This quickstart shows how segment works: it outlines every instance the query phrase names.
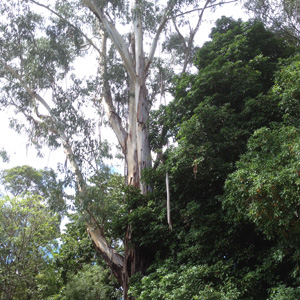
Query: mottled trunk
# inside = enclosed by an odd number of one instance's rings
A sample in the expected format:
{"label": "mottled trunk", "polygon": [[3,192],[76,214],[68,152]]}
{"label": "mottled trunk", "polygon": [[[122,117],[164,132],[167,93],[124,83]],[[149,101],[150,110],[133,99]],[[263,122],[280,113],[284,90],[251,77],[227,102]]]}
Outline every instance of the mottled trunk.
{"label": "mottled trunk", "polygon": [[147,194],[147,186],[141,181],[142,171],[146,168],[151,167],[151,154],[149,142],[149,130],[148,126],[149,112],[149,104],[146,97],[147,96],[147,92],[145,84],[145,80],[136,80],[136,82],[131,82],[130,86],[131,94],[129,102],[129,111],[128,134],[126,144],[126,154],[125,154],[128,171],[128,184],[139,188],[142,194]]}
{"label": "mottled trunk", "polygon": [[[147,57],[145,57],[143,46],[143,31],[141,19],[144,7],[140,4],[144,2],[140,0],[128,1],[132,7],[132,25],[133,31],[131,49],[126,36],[117,31],[113,21],[105,9],[112,4],[108,0],[106,5],[104,1],[94,0],[81,0],[96,17],[99,22],[99,29],[102,33],[102,48],[98,48],[97,44],[79,29],[81,33],[99,55],[100,63],[100,72],[102,87],[101,100],[105,107],[107,118],[119,142],[126,160],[128,184],[138,188],[144,196],[150,189],[141,180],[143,170],[151,166],[151,157],[149,141],[149,132],[148,125],[150,104],[147,98],[146,78],[156,50],[160,36],[166,24],[170,20],[174,7],[180,2],[168,0],[166,6],[155,31]],[[124,289],[124,299],[128,299],[128,283],[131,276],[138,272],[144,273],[151,260],[143,250],[136,248],[131,248],[133,231],[128,223],[125,239],[125,253],[124,257],[115,251],[109,243],[90,212],[91,218],[87,225],[88,231],[96,247]],[[111,90],[107,68],[106,54],[107,55],[106,43],[109,38],[119,54],[128,75],[130,88],[128,128],[124,128],[120,115],[116,112],[113,99],[114,94]],[[78,186],[80,195],[83,201],[86,193],[86,183],[67,137],[61,128],[61,120],[57,120],[46,100],[28,85],[22,76],[22,72],[18,72],[15,68],[1,60],[1,64],[8,73],[16,78],[32,99],[32,104],[38,108],[37,103],[41,104],[48,112],[54,128],[49,128],[55,135],[59,134],[63,144],[65,152],[73,169]],[[206,0],[206,3],[199,16],[196,28],[190,32],[190,38],[187,45],[182,35],[182,39],[186,47],[186,58],[184,62],[184,72],[188,64],[194,37],[199,28],[204,11],[212,1]],[[66,22],[72,27],[77,28],[64,18],[47,6],[32,0],[32,2],[47,9]],[[39,119],[38,113],[36,123],[43,123],[43,118]],[[180,36],[179,29],[175,26]],[[168,212],[170,206],[168,200]],[[170,215],[168,219],[170,226]]]}
{"label": "mottled trunk", "polygon": [[[136,187],[140,189],[141,194],[145,194],[149,191],[147,185],[141,181],[142,173],[145,168],[151,167],[151,153],[149,141],[149,130],[148,125],[150,105],[147,99],[146,76],[145,58],[143,48],[143,37],[141,20],[136,6],[134,22],[134,52],[136,77],[130,83],[129,116],[129,123],[127,145],[126,159],[128,171],[128,184]],[[132,236],[132,232],[130,224],[128,224],[125,240],[124,276],[124,282],[123,286],[124,292],[124,299],[130,299],[128,296],[129,278],[138,272],[145,273],[147,266],[147,258],[140,249],[130,247],[130,243]]]}
{"label": "mottled trunk", "polygon": [[[126,147],[126,160],[128,172],[128,184],[140,189],[142,194],[147,194],[148,188],[145,183],[141,181],[141,176],[144,169],[151,166],[151,161],[150,152],[148,123],[149,111],[149,105],[146,96],[147,94],[144,80],[138,81],[132,82],[130,86],[133,93],[131,95],[129,105],[129,122],[128,135]],[[134,249],[130,248],[130,243],[132,235],[130,224],[128,224],[125,240],[124,275],[124,281],[123,285],[124,295],[124,299],[130,299],[127,294],[128,290],[128,281],[131,276],[138,272],[145,273],[147,266],[147,259],[139,249]]]}

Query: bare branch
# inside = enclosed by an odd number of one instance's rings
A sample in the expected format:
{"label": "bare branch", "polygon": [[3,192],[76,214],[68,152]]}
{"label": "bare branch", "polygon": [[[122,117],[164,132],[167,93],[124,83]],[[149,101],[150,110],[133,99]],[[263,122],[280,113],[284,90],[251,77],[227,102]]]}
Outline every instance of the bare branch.
{"label": "bare branch", "polygon": [[205,10],[207,9],[209,4],[211,1],[212,0],[207,0],[204,6],[201,11],[200,16],[199,14],[198,20],[196,26],[193,30],[190,31],[190,36],[188,42],[187,49],[183,66],[182,73],[186,72],[186,69],[188,65],[191,55],[191,51],[194,40],[194,38],[197,32],[198,31],[202,21]]}
{"label": "bare branch", "polygon": [[166,182],[167,198],[167,219],[170,231],[171,229],[172,231],[171,211],[170,213],[170,199],[169,182],[169,176],[167,171],[166,174]]}
{"label": "bare branch", "polygon": [[185,49],[187,48],[187,45],[184,37],[181,33],[175,21],[175,18],[173,18],[173,24],[175,28],[175,29],[182,41]]}
{"label": "bare branch", "polygon": [[208,6],[211,0],[207,0],[204,7],[195,9],[178,14],[174,16],[171,15],[171,11],[172,11],[175,5],[175,3],[168,5],[165,11],[164,16],[160,24],[157,29],[156,34],[154,38],[150,52],[147,59],[146,70],[146,72],[149,68],[154,56],[157,46],[158,41],[161,33],[165,25],[169,20],[173,18],[173,20],[178,17],[197,11],[202,11],[201,16],[198,20],[197,26],[196,27],[194,31],[198,31],[202,18],[204,10],[210,8],[211,8],[225,4],[233,3],[239,1],[237,0],[233,0],[226,2],[219,2],[219,3]]}
{"label": "bare branch", "polygon": [[[239,1],[237,0],[233,0],[225,2],[220,2],[206,7],[205,9],[214,8],[214,7],[221,6],[226,4],[235,3]],[[204,8],[199,8],[191,10],[184,12],[183,12],[172,17],[176,18],[196,11],[200,11],[204,10]]]}
{"label": "bare branch", "polygon": [[195,35],[197,31],[198,31],[202,21],[203,16],[205,11],[208,7],[208,5],[210,2],[210,0],[207,0],[199,16],[197,24],[192,33],[191,36],[193,36],[193,39]]}

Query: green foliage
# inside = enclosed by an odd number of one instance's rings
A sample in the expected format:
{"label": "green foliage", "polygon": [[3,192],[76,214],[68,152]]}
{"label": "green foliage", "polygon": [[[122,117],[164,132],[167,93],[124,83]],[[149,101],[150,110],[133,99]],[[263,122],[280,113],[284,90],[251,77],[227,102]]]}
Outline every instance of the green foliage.
{"label": "green foliage", "polygon": [[9,156],[5,150],[3,149],[1,149],[0,152],[0,156],[3,162],[5,163],[9,162]]}
{"label": "green foliage", "polygon": [[[126,230],[129,223],[131,227],[132,235],[130,243],[130,247],[142,250],[146,255],[150,261],[153,257],[163,255],[168,243],[166,239],[170,234],[166,225],[166,210],[164,200],[161,200],[159,193],[150,193],[146,196],[140,194],[139,190],[134,188],[131,186],[121,186],[121,189],[117,193],[117,189],[112,191],[109,200],[117,202],[113,197],[118,197],[119,204],[115,208],[110,215],[110,222],[107,222],[106,229],[114,245],[118,248],[117,242],[120,240],[124,240],[124,233]],[[155,248],[152,244],[156,244]]]}
{"label": "green foliage", "polygon": [[[165,245],[165,242],[161,241],[168,235],[168,230],[165,225],[165,216],[166,212],[163,206],[163,202],[159,201],[159,198],[152,198],[150,194],[147,198],[142,199],[143,203],[136,202],[136,207],[128,216],[128,221],[131,225],[134,236],[131,241],[138,247],[142,247],[154,255],[155,251],[159,252]],[[151,249],[151,245],[157,244],[156,249]],[[134,198],[141,200],[141,196]]]}
{"label": "green foliage", "polygon": [[[83,221],[92,218],[111,246],[123,253],[122,241],[130,224],[130,248],[136,249],[136,258],[144,263],[143,269],[149,266],[148,274],[137,275],[132,281],[131,294],[138,299],[222,299],[259,300],[297,297],[299,226],[298,222],[299,148],[298,141],[299,57],[283,61],[278,68],[278,61],[292,55],[294,49],[278,38],[257,21],[242,22],[223,17],[217,23],[211,34],[212,39],[199,50],[195,60],[197,75],[184,74],[175,79],[174,102],[152,114],[150,136],[152,149],[160,151],[171,136],[178,142],[178,147],[159,154],[164,164],[156,163],[156,170],[145,170],[143,179],[154,187],[154,192],[142,197],[137,189],[123,186],[124,177],[112,174],[103,164],[104,147],[95,138],[96,126],[101,113],[98,99],[94,96],[99,94],[98,79],[82,80],[70,74],[75,58],[85,52],[85,46],[81,28],[89,24],[96,43],[101,41],[93,14],[83,16],[86,12],[78,1],[57,1],[55,7],[62,17],[43,18],[34,11],[28,1],[12,1],[0,4],[3,19],[0,25],[0,74],[2,91],[0,103],[3,107],[12,106],[24,115],[30,125],[25,127],[17,121],[12,122],[17,130],[26,130],[33,144],[39,147],[44,143],[55,148],[63,144],[73,167],[75,163],[88,184],[75,204],[82,217],[73,216],[71,221],[51,262],[45,253],[49,246],[41,237],[48,235],[48,243],[52,237],[48,231],[54,226],[46,226],[37,238],[32,239],[27,257],[40,259],[38,271],[30,266],[24,276],[35,282],[30,286],[16,278],[20,271],[1,272],[1,276],[12,276],[7,282],[18,285],[16,299],[21,299],[20,292],[28,291],[33,299],[113,299],[118,297],[118,287],[100,261],[94,258],[94,249],[84,232]],[[50,170],[38,171],[28,167],[20,167],[3,172],[2,179],[10,193],[22,194],[26,191],[49,198],[62,199],[63,185]],[[147,39],[153,39],[162,16],[162,9],[150,1],[137,1],[137,8],[130,13],[128,1],[95,1],[111,21],[119,19],[123,26],[140,14]],[[107,62],[111,65],[110,76],[100,79],[105,82],[103,89],[115,100],[113,114],[128,115],[129,81],[120,58],[113,45],[108,51]],[[165,51],[176,53],[180,62],[185,38],[181,37],[179,33],[168,37],[163,46]],[[167,170],[170,180],[173,231],[169,231],[166,223],[165,190],[165,174]],[[165,3],[175,5],[174,14],[199,7],[197,1],[183,0]],[[157,68],[152,75],[161,80],[172,76],[160,58],[153,64]],[[156,82],[148,86],[153,98],[162,86]],[[181,16],[178,22],[179,27],[190,24]],[[50,102],[46,105],[39,95],[49,95]],[[10,268],[18,261],[10,257],[7,261]],[[224,196],[224,183],[227,177],[227,197]],[[8,225],[1,232],[4,237],[11,222],[7,221]],[[18,226],[16,232],[27,233],[27,226],[20,230]],[[61,84],[67,77],[69,82],[66,88]],[[279,127],[281,121],[293,127]],[[1,246],[4,254],[12,254]],[[276,121],[278,127],[269,128]],[[275,74],[277,78],[271,93]],[[100,52],[94,44],[94,51]],[[31,222],[40,220],[36,217]]]}
{"label": "green foliage", "polygon": [[118,299],[120,292],[117,282],[100,257],[96,255],[96,251],[86,231],[86,227],[77,214],[68,215],[69,221],[66,225],[66,231],[60,236],[58,249],[53,255],[53,259],[48,269],[48,276],[42,277],[45,289],[51,287],[52,282],[56,282],[56,289],[53,289],[48,292],[49,298],[46,299],[66,300],[89,299]]}
{"label": "green foliage", "polygon": [[52,210],[61,213],[65,210],[66,206],[64,199],[63,186],[64,188],[64,182],[57,180],[57,176],[55,172],[51,169],[37,170],[29,166],[23,165],[25,166],[20,166],[9,169],[3,170],[0,175],[0,182],[4,187],[6,191],[14,196],[23,196],[29,193],[41,196],[47,203]]}
{"label": "green foliage", "polygon": [[[276,70],[279,57],[287,55],[290,51],[283,41],[279,40],[259,22],[246,22],[236,21],[224,17],[216,23],[216,27],[212,31],[212,41],[205,44],[199,51],[196,62],[199,69],[198,74],[192,76],[184,75],[176,80],[175,99],[166,109],[168,117],[163,116],[164,126],[168,127],[163,132],[172,131],[177,134],[179,146],[170,156],[175,173],[182,178],[173,177],[175,181],[182,182],[184,177],[186,184],[190,183],[190,189],[198,181],[204,194],[216,195],[222,192],[224,181],[227,175],[234,170],[234,163],[245,150],[247,140],[255,130],[272,122],[282,120],[281,111],[278,107],[278,100],[268,94]],[[192,181],[194,176],[197,181]]]}
{"label": "green foliage", "polygon": [[157,152],[161,151],[162,147],[167,144],[167,138],[171,136],[168,133],[168,128],[167,124],[168,122],[168,118],[166,114],[166,106],[161,105],[158,110],[152,111],[150,113],[150,119],[149,123],[150,131],[149,136],[151,149],[156,152]]}
{"label": "green foliage", "polygon": [[82,300],[80,299],[92,300],[96,299],[111,300],[118,299],[121,295],[120,291],[111,285],[112,276],[108,270],[104,270],[102,266],[97,265],[85,264],[81,270],[71,278],[69,280],[62,293],[65,299],[72,300]]}
{"label": "green foliage", "polygon": [[287,287],[282,285],[276,288],[272,289],[271,294],[271,298],[270,296],[269,300],[291,300],[298,299],[300,296],[300,291],[298,286],[297,288]]}
{"label": "green foliage", "polygon": [[41,198],[36,196],[28,196],[21,198],[11,198],[5,197],[0,200],[0,258],[0,299],[11,299],[15,300],[28,299],[45,299],[44,291],[39,289],[40,282],[39,279],[43,274],[47,273],[47,261],[53,253],[52,251],[55,244],[55,239],[58,235],[57,226],[58,228],[58,221],[57,216],[51,215],[49,211],[41,202]]}
{"label": "green foliage", "polygon": [[277,32],[278,35],[284,36],[284,38],[296,44],[299,44],[300,36],[299,37],[300,30],[299,26],[300,22],[299,16],[300,10],[299,2],[296,0],[250,0],[245,0],[244,3],[246,8],[255,14],[255,16],[259,18],[272,27],[273,30]]}
{"label": "green foliage", "polygon": [[68,221],[65,232],[61,234],[59,242],[60,244],[58,251],[54,254],[54,258],[53,265],[56,270],[59,270],[61,279],[63,284],[66,284],[72,276],[77,273],[86,265],[92,264],[99,263],[99,260],[95,260],[95,250],[86,232],[86,229],[83,222],[81,222],[77,214],[73,214],[68,216]]}
{"label": "green foliage", "polygon": [[[246,140],[254,130],[268,123],[272,120],[280,120],[280,114],[275,100],[271,97],[265,97],[273,83],[275,72],[277,68],[277,63],[280,57],[286,57],[293,53],[293,49],[285,44],[283,40],[278,39],[273,33],[265,29],[262,23],[256,21],[242,22],[223,17],[217,23],[211,34],[212,41],[206,42],[197,54],[195,63],[198,68],[198,75],[192,75],[184,74],[175,80],[174,87],[175,100],[167,108],[165,113],[162,117],[160,123],[167,127],[163,129],[162,134],[169,132],[177,134],[180,126],[194,115],[194,110],[200,105],[210,105],[222,109],[233,110],[237,116],[231,115],[235,119],[233,123],[239,123],[240,135],[236,138]],[[164,136],[158,136],[157,138],[162,140]]]}
{"label": "green foliage", "polygon": [[[160,149],[167,137],[176,137],[179,146],[167,150],[160,158],[164,162],[146,176],[156,190],[156,200],[165,198],[164,178],[165,172],[169,172],[171,197],[172,234],[161,238],[160,244],[167,243],[165,247],[149,270],[149,275],[133,283],[131,292],[139,299],[193,299],[211,299],[257,299],[266,300],[272,288],[285,283],[292,296],[293,287],[297,286],[298,267],[298,232],[297,221],[298,195],[297,152],[297,128],[282,127],[282,123],[297,126],[297,98],[293,102],[283,101],[282,95],[286,94],[286,100],[297,88],[298,56],[285,60],[295,50],[257,21],[244,22],[221,18],[211,33],[212,41],[207,43],[199,50],[196,61],[198,73],[194,75],[185,74],[176,78],[174,91],[175,97],[173,102],[154,113],[151,125],[152,149]],[[206,285],[197,284],[190,278],[180,282],[184,272],[181,265],[192,265],[196,268],[221,268],[223,282],[214,281],[212,286],[208,278],[203,279]],[[251,185],[241,189],[242,182],[235,177],[236,181],[227,187],[230,198],[225,199],[224,184],[230,173],[239,174],[241,164],[235,162],[248,156],[242,167],[248,172],[241,178]],[[277,177],[276,194],[286,197],[281,206],[273,206],[272,184],[266,186],[261,176],[267,178],[269,170],[273,172],[267,180]],[[252,200],[248,191],[256,186],[252,181],[267,187],[260,201]],[[277,220],[255,215],[255,207],[259,205],[281,217]],[[178,272],[168,265],[163,272],[164,257],[172,259],[172,265]],[[248,143],[254,150],[251,157],[246,143],[250,139]],[[265,126],[273,126],[274,132],[278,129],[278,136]],[[295,147],[295,153],[290,153],[290,146]],[[209,286],[211,293],[205,294]],[[257,135],[251,137],[257,129]]]}
{"label": "green foliage", "polygon": [[[15,251],[23,252],[17,266],[15,260],[8,257],[7,261],[13,260],[9,266],[1,267],[1,274],[8,273],[6,277],[2,276],[0,281],[8,287],[3,293],[9,292],[9,288],[15,289],[17,294],[12,298],[0,298],[4,299],[25,299],[19,295],[29,292],[27,296],[35,299],[62,300],[70,299],[95,299],[96,295],[102,299],[116,299],[120,293],[118,285],[100,259],[95,257],[95,250],[86,232],[86,227],[77,214],[69,215],[69,222],[66,226],[66,232],[60,236],[56,233],[55,237],[59,238],[57,247],[46,248],[51,241],[50,236],[40,237],[53,229],[49,222],[44,224],[39,219],[44,213],[45,223],[53,211],[52,204],[56,209],[62,194],[63,182],[56,182],[56,174],[51,170],[36,170],[28,166],[22,166],[2,171],[2,183],[11,194],[22,196],[24,200],[17,199],[4,202],[2,212],[6,219],[2,227],[2,235],[5,240],[5,230],[9,230],[9,219],[14,220],[14,215],[16,219],[13,228],[25,239],[24,244],[14,244]],[[91,185],[94,184],[94,190],[91,186],[88,190],[89,195],[87,200],[92,203],[91,209],[100,210],[99,219],[105,224],[111,216],[116,205],[116,199],[108,191],[111,186],[111,182],[115,182],[115,188],[120,182],[120,177],[111,175],[108,169],[91,178]],[[51,211],[42,205],[38,206],[39,196],[45,196],[47,201],[50,205]],[[5,244],[7,240],[2,243],[3,260],[5,258],[4,251],[10,251]],[[24,281],[19,281],[20,286],[15,284],[18,276],[24,277]],[[13,274],[13,268],[19,268],[21,274]],[[14,214],[6,212],[10,206]],[[58,219],[51,217],[57,221],[54,225],[58,228]],[[95,204],[96,199],[102,199],[99,203]],[[29,193],[35,196],[29,197]],[[23,249],[18,250],[18,246]],[[27,260],[31,260],[30,265]],[[103,186],[98,184],[102,182]],[[15,255],[12,251],[11,255]],[[26,268],[28,263],[28,271]]]}
{"label": "green foliage", "polygon": [[284,116],[284,120],[286,124],[299,127],[299,117],[300,109],[299,105],[300,95],[300,82],[299,78],[300,70],[300,55],[296,55],[288,59],[281,61],[280,68],[276,75],[275,83],[272,89],[271,95],[278,100],[278,102]]}
{"label": "green foliage", "polygon": [[295,299],[298,292],[295,287],[299,284],[297,278],[299,271],[298,267],[299,253],[299,218],[298,214],[299,202],[298,196],[299,192],[299,138],[298,103],[297,98],[299,69],[298,62],[300,57],[296,56],[280,61],[280,68],[276,74],[275,83],[268,96],[276,101],[283,117],[283,122],[259,129],[251,137],[248,142],[247,151],[236,164],[237,170],[227,178],[225,187],[227,195],[224,204],[229,213],[231,219],[239,224],[247,219],[256,225],[256,230],[260,231],[273,243],[274,247],[267,261],[273,261],[273,265],[278,263],[286,265],[281,271],[282,281],[274,282],[274,286],[283,283],[288,287],[274,288],[271,299]]}
{"label": "green foliage", "polygon": [[[28,1],[12,1],[5,3],[1,3],[0,7],[3,17],[0,26],[0,49],[1,55],[0,66],[1,90],[0,105],[5,108],[14,107],[16,113],[22,113],[27,122],[20,118],[11,120],[11,126],[19,132],[26,133],[31,143],[40,150],[42,145],[47,145],[53,149],[59,147],[64,143],[73,143],[75,150],[75,155],[80,165],[98,158],[100,144],[92,137],[95,129],[95,121],[92,117],[85,117],[86,100],[90,97],[91,92],[96,89],[94,80],[81,80],[71,73],[75,58],[85,53],[83,45],[83,38],[79,22],[82,16],[80,3],[69,3],[71,8],[66,5],[57,5],[58,10],[61,10],[62,16],[68,15],[68,11],[73,11],[69,21],[63,17],[59,18],[53,15],[49,19],[47,15],[40,16],[37,12],[36,6]],[[68,83],[67,85],[62,83],[63,78]],[[47,95],[43,99],[41,95]],[[84,162],[82,156],[86,156]]]}
{"label": "green foliage", "polygon": [[[294,248],[298,248],[300,231],[298,211],[299,209],[299,186],[300,182],[299,175],[299,153],[300,147],[298,130],[293,127],[282,127],[272,130],[267,128],[263,128],[259,130],[249,139],[247,152],[237,164],[237,171],[230,175],[226,183],[227,199],[225,205],[233,208],[231,214],[237,216],[237,218],[246,217],[257,225],[258,229],[262,231],[268,238],[273,239],[277,237],[285,249]],[[298,256],[298,249],[296,255]]]}
{"label": "green foliage", "polygon": [[170,299],[179,299],[188,300],[192,299],[221,300],[231,300],[238,299],[239,293],[234,283],[232,283],[230,278],[226,278],[225,270],[226,266],[221,264],[209,267],[208,265],[194,266],[181,266],[175,271],[171,265],[159,268],[156,272],[142,278],[130,291],[133,296],[140,300],[161,299],[167,300]]}

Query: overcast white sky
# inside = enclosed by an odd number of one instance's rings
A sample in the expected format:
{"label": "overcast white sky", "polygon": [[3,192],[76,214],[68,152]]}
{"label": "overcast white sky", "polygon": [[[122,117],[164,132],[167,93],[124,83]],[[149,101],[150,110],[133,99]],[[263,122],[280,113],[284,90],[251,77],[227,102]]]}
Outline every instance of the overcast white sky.
{"label": "overcast white sky", "polygon": [[[57,150],[54,152],[48,149],[44,149],[44,158],[38,158],[36,151],[33,147],[27,146],[27,140],[25,136],[18,135],[16,132],[9,128],[9,118],[14,115],[13,111],[0,111],[0,151],[3,147],[7,151],[10,157],[10,163],[3,163],[0,158],[0,169],[8,168],[20,165],[29,165],[33,167],[41,169],[41,168],[48,167],[56,168],[57,163],[64,163],[65,157],[62,150]],[[221,8],[220,8],[209,17],[208,12],[205,17],[198,34],[196,41],[200,45],[207,41],[211,28],[216,20],[223,15],[232,17],[236,19],[241,18],[244,20],[251,18],[245,13],[243,11],[239,5],[229,4]],[[93,60],[84,59],[78,62],[80,73],[85,74],[88,76],[91,70],[95,70],[95,61]],[[109,132],[106,135],[111,142],[113,133]]]}

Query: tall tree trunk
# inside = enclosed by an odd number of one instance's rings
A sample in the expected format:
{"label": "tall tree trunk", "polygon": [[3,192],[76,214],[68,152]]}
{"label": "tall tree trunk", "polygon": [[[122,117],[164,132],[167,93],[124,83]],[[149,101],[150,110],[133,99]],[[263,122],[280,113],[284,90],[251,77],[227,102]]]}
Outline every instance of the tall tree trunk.
{"label": "tall tree trunk", "polygon": [[[149,141],[149,130],[148,125],[150,105],[147,99],[146,79],[145,64],[145,60],[143,48],[143,39],[142,26],[140,16],[137,12],[139,8],[135,7],[134,30],[134,51],[133,56],[135,60],[135,69],[136,75],[135,79],[130,81],[129,116],[129,123],[127,143],[126,161],[128,170],[128,184],[140,189],[141,194],[146,194],[148,191],[146,184],[141,181],[142,173],[145,168],[151,167],[151,153]],[[138,272],[145,273],[147,266],[147,259],[139,249],[130,247],[130,243],[132,236],[132,232],[130,224],[128,224],[125,240],[124,275],[124,281],[123,285],[124,293],[124,299],[130,299],[128,296],[129,278]]]}
{"label": "tall tree trunk", "polygon": [[[135,77],[129,76],[129,105],[128,126],[127,133],[122,125],[120,117],[116,113],[109,84],[107,79],[106,48],[107,35],[103,32],[102,37],[102,55],[100,59],[100,70],[103,81],[103,103],[105,104],[106,114],[111,126],[115,133],[121,146],[125,157],[127,168],[127,183],[139,189],[142,194],[148,193],[148,187],[141,180],[142,173],[145,168],[151,167],[151,154],[149,140],[149,131],[148,124],[150,105],[147,99],[145,60],[143,49],[143,39],[140,20],[138,20],[135,27],[132,42],[134,46],[132,56],[135,68]],[[103,240],[98,232],[89,230],[90,235],[100,253],[104,251],[102,255],[119,282],[122,281],[124,295],[124,299],[128,299],[129,278],[137,272],[145,272],[147,267],[146,258],[140,250],[131,248],[131,243],[132,231],[129,223],[124,240],[125,253],[122,268],[122,276],[120,281],[120,264],[110,264],[107,254],[108,250],[100,249],[99,244],[99,240]]]}

